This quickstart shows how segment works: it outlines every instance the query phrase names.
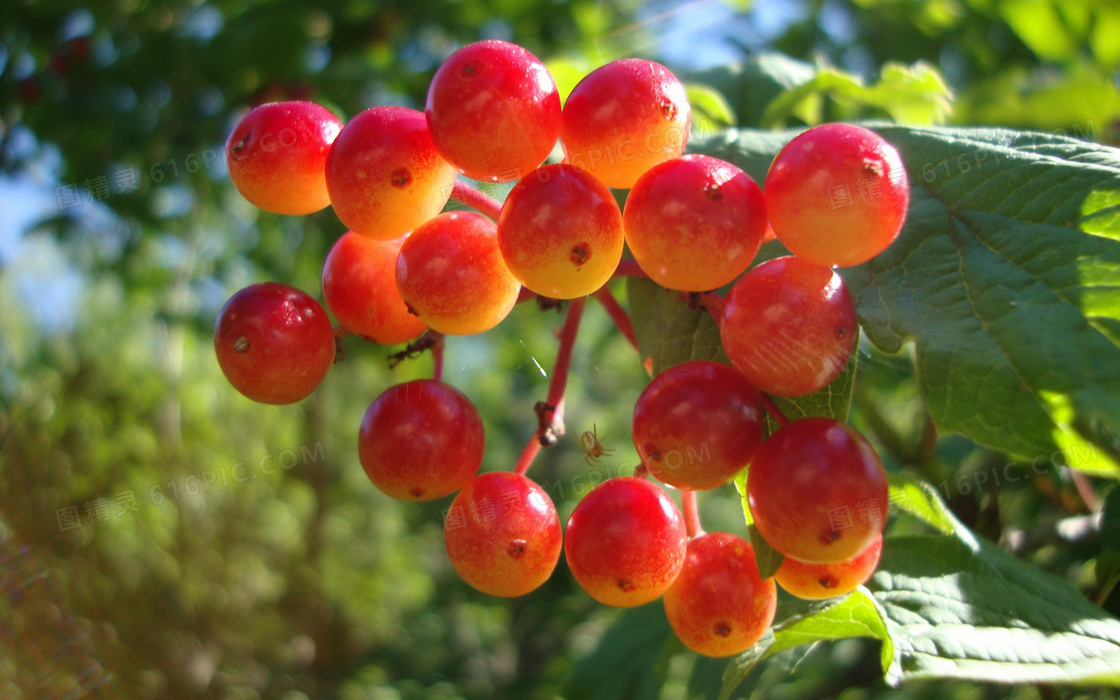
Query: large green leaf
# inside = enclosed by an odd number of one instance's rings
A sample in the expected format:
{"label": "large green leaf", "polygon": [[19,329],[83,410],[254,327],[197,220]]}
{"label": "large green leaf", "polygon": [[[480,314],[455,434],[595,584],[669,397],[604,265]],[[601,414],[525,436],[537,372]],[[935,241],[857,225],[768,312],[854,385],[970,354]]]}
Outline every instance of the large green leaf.
{"label": "large green leaf", "polygon": [[[914,128],[882,125],[876,129],[899,149],[906,164],[912,188],[910,215],[896,243],[867,264],[841,271],[854,294],[863,331],[878,348],[895,353],[912,344],[921,391],[939,431],[961,433],[980,443],[1026,460],[1048,460],[1061,450],[1073,466],[1098,475],[1120,476],[1120,226],[1120,150],[1055,135],[990,129]],[[693,149],[733,161],[758,178],[790,133],[731,131],[691,145]]]}
{"label": "large green leaf", "polygon": [[888,630],[901,655],[901,674],[888,674],[889,682],[921,678],[953,678],[1002,683],[1052,683],[1120,685],[1120,622],[1089,602],[1067,581],[1042,571],[981,540],[971,545],[959,538],[941,535],[889,538],[884,547],[879,569],[868,585],[885,612]]}
{"label": "large green leaf", "polygon": [[743,681],[760,662],[780,652],[810,643],[856,637],[870,637],[882,640],[881,662],[885,671],[897,672],[897,661],[894,643],[890,638],[881,607],[865,589],[861,587],[844,598],[810,606],[799,614],[784,616],[778,613],[781,618],[752,648],[731,660],[724,672],[721,700],[729,699]]}
{"label": "large green leaf", "polygon": [[577,697],[592,700],[657,700],[664,681],[664,675],[658,667],[666,653],[679,648],[665,615],[662,601],[658,601],[623,611],[603,635],[595,649],[577,662],[566,684],[566,697]]}

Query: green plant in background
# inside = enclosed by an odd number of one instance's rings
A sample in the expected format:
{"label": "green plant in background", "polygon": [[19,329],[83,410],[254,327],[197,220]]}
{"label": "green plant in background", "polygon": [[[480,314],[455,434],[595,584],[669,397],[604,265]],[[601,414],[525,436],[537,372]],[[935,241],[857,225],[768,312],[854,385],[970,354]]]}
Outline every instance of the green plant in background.
{"label": "green plant in background", "polygon": [[[1091,142],[1115,141],[1117,34],[1105,3],[859,2],[815,5],[735,66],[682,75],[708,125],[692,149],[732,161],[761,182],[769,161],[794,132],[753,131],[842,119],[894,119],[874,127],[901,151],[915,192],[909,222],[897,244],[870,264],[846,271],[864,333],[854,378],[798,405],[806,412],[846,417],[875,440],[893,476],[892,499],[899,509],[880,571],[864,590],[823,608],[782,603],[773,635],[731,663],[697,658],[680,650],[656,604],[617,616],[596,608],[564,575],[511,604],[484,598],[457,582],[443,558],[441,504],[399,507],[372,491],[356,460],[357,417],[383,387],[427,372],[422,362],[388,371],[379,352],[353,339],[342,342],[346,360],[306,404],[261,410],[231,393],[210,353],[213,317],[230,291],[267,277],[314,291],[325,251],[341,231],[329,213],[294,221],[253,211],[233,197],[216,150],[235,110],[256,97],[312,97],[348,116],[372,102],[420,98],[439,59],[476,35],[477,23],[499,17],[512,38],[583,73],[606,60],[650,49],[635,9],[595,3],[405,5],[214,2],[126,10],[114,2],[47,8],[15,2],[0,10],[5,57],[0,75],[1,163],[8,174],[23,178],[61,156],[47,188],[73,185],[84,204],[60,209],[26,236],[18,266],[5,253],[0,286],[0,532],[0,696],[62,697],[82,689],[110,697],[742,697],[750,693],[891,695],[880,679],[905,680],[908,696],[1005,696],[1005,688],[956,680],[1021,684],[1017,698],[1074,693],[1108,698],[1117,681],[1117,458],[1116,162],[1114,151]],[[625,438],[630,408],[647,379],[605,316],[587,314],[569,388],[571,433],[596,425],[617,453],[600,468],[587,469],[575,437],[543,455],[533,475],[556,500],[563,521],[591,484],[638,462]],[[487,469],[514,462],[551,355],[554,315],[520,314],[491,334],[454,343],[447,376],[479,405],[487,425]],[[711,319],[636,280],[626,290],[641,352],[659,367],[719,352]],[[49,256],[82,276],[77,322],[52,336],[26,308],[26,261]],[[700,502],[710,528],[743,532],[741,502],[732,492]],[[948,127],[987,124],[1060,133]],[[850,20],[848,33],[824,19],[838,11]]]}

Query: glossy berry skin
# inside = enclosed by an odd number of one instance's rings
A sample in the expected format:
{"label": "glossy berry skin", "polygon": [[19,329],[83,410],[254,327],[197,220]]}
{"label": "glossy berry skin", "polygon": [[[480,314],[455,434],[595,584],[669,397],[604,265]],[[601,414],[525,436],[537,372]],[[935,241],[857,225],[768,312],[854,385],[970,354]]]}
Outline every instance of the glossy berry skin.
{"label": "glossy berry skin", "polygon": [[485,441],[482,422],[478,411],[468,398],[452,386],[436,380],[422,379],[392,386],[374,400],[365,413],[359,433],[358,452],[361,464],[374,485],[385,494],[398,500],[425,501],[444,497],[462,488],[478,471],[482,462]]}
{"label": "glossy berry skin", "polygon": [[572,91],[563,107],[560,138],[568,162],[577,169],[586,170],[610,188],[629,188],[652,166],[680,155],[687,143],[691,121],[691,110],[682,83],[664,66],[648,60],[629,58],[608,63],[585,76]]}
{"label": "glossy berry skin", "polygon": [[280,214],[302,215],[318,211],[330,204],[325,175],[327,158],[333,142],[342,128],[342,122],[326,108],[314,103],[302,101],[286,101],[262,104],[249,111],[237,124],[227,140],[225,154],[231,180],[240,193],[250,202],[261,209]]}
{"label": "glossy berry skin", "polygon": [[681,489],[700,490],[714,488],[725,483],[746,467],[762,440],[764,418],[757,390],[735,369],[725,364],[707,361],[689,361],[669,368],[653,379],[637,400],[633,415],[632,432],[635,446],[647,471],[662,482]]}
{"label": "glossy berry skin", "polygon": [[814,417],[792,421],[771,435],[756,452],[747,476],[749,506],[759,532],[769,544],[784,555],[810,563],[834,563],[850,559],[869,546],[881,533],[885,524],[888,504],[888,490],[886,474],[875,451],[857,431],[843,423],[831,419]]}
{"label": "glossy berry skin", "polygon": [[767,211],[777,238],[794,254],[823,266],[853,266],[867,261],[888,247],[901,230],[909,204],[909,183],[901,158],[892,145],[870,130],[850,124],[833,123],[811,128],[789,142],[776,156],[768,172],[764,186]]}
{"label": "glossy berry skin", "polygon": [[526,49],[506,41],[488,40],[467,45],[454,53],[436,71],[428,89],[425,114],[432,138],[441,155],[463,174],[476,180],[494,182],[516,180],[538,167],[552,150],[559,135],[561,108],[557,86],[543,64]]}
{"label": "glossy berry skin", "polygon": [[219,364],[225,376],[236,389],[252,400],[269,404],[293,403],[307,397],[323,380],[334,361],[335,343],[333,329],[327,313],[317,301],[302,291],[280,283],[266,282],[246,287],[232,296],[218,315],[215,330],[215,348]]}
{"label": "glossy berry skin", "polygon": [[719,325],[722,345],[728,358],[760,391],[783,396],[798,396],[813,392],[827,385],[842,372],[853,351],[858,329],[854,303],[841,277],[832,270],[793,256],[771,259],[750,270],[734,284],[725,300]]}
{"label": "glossy berry skin", "polygon": [[761,580],[755,561],[753,547],[745,540],[729,533],[713,532],[696,537],[689,542],[684,566],[673,584],[664,594],[666,616],[677,637],[691,650],[710,657],[725,657],[742,652],[759,640],[772,623],[776,609],[777,593],[774,580]]}
{"label": "glossy berry skin", "polygon": [[440,156],[431,140],[424,115],[417,111],[401,107],[383,106],[365,110],[350,120],[338,135],[327,160],[326,179],[332,205],[338,217],[346,226],[360,234],[383,240],[398,238],[439,213],[450,197],[456,171]]}
{"label": "glossy berry skin", "polygon": [[444,527],[446,549],[453,567],[463,580],[480,591],[496,596],[513,597],[529,593],[547,580],[558,562],[562,546],[562,534],[556,509],[545,491],[530,479],[511,472],[489,472],[471,479],[455,498],[448,512]]}
{"label": "glossy berry skin", "polygon": [[668,289],[699,292],[716,289],[730,283],[746,269],[757,253],[766,230],[767,221],[762,191],[752,179],[737,167],[719,159],[702,155],[687,155],[657,164],[638,179],[628,195],[624,215],[626,241],[640,267],[656,283]]}
{"label": "glossy berry skin", "polygon": [[569,299],[593,293],[609,280],[621,258],[624,242],[622,215],[610,190],[589,174],[563,164],[545,165],[530,173],[517,184],[504,202],[498,222],[498,244],[509,270],[530,290],[548,298]]}
{"label": "glossy berry skin", "polygon": [[498,249],[495,224],[478,214],[463,212],[447,212],[422,224],[404,242],[396,264],[396,283],[403,299],[430,328],[449,335],[469,335],[483,332],[497,325],[515,305],[521,285],[507,268]]}
{"label": "glossy berry skin", "polygon": [[425,324],[409,312],[396,286],[395,271],[398,254],[405,238],[382,241],[369,238],[353,232],[347,232],[334,244],[325,261],[322,277],[324,300],[327,307],[346,330],[381,344],[393,345],[416,338],[426,330]]}
{"label": "glossy berry skin", "polygon": [[852,558],[841,562],[826,564],[813,564],[786,557],[774,577],[777,582],[784,590],[797,597],[810,600],[819,600],[843,595],[850,592],[870,578],[878,565],[882,548],[882,535],[874,540],[872,544]]}
{"label": "glossy berry skin", "polygon": [[620,607],[636,606],[655,600],[664,592],[676,577],[684,561],[686,534],[683,519],[677,507],[661,489],[646,479],[637,477],[619,477],[606,480],[593,489],[577,504],[567,524],[565,554],[572,575],[583,589],[601,604]]}

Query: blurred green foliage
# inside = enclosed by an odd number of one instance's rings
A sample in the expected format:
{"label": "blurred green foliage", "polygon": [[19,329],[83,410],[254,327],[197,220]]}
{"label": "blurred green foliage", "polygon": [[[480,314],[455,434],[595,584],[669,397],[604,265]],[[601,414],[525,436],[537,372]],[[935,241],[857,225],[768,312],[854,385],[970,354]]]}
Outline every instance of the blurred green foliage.
{"label": "blurred green foliage", "polygon": [[[616,616],[579,592],[562,564],[548,585],[521,600],[505,601],[479,595],[457,579],[442,552],[441,513],[451,499],[423,505],[393,503],[371,487],[356,459],[356,434],[363,410],[385,386],[429,372],[426,357],[388,370],[385,349],[351,338],[342,341],[345,358],[311,399],[289,408],[253,405],[226,385],[210,348],[213,318],[229,293],[252,282],[274,279],[316,291],[323,257],[342,227],[329,210],[299,219],[257,212],[231,189],[219,154],[226,134],[247,106],[269,99],[313,98],[346,117],[376,103],[419,105],[439,60],[463,43],[490,36],[518,41],[549,62],[568,90],[588,68],[624,55],[680,55],[674,27],[695,24],[741,54],[741,63],[687,74],[712,121],[751,126],[793,126],[830,119],[882,118],[1040,128],[1115,143],[1120,106],[1114,79],[1120,58],[1120,8],[1091,0],[844,0],[756,3],[511,0],[380,2],[373,0],[8,0],[0,6],[0,170],[11,180],[32,179],[61,204],[0,254],[0,698],[395,698],[715,697],[722,666],[664,644],[650,657],[611,659],[593,653]],[[966,492],[959,485],[1004,460],[959,438],[932,439],[909,362],[869,350],[861,359],[853,423],[876,438],[891,469],[920,463],[966,523],[1120,611],[1120,595],[1094,577],[1101,537],[1070,528],[1085,506],[1060,472]],[[568,436],[536,463],[533,474],[556,500],[563,520],[593,483],[634,468],[628,417],[647,376],[603,313],[587,313],[569,388]],[[449,342],[446,376],[477,403],[487,423],[487,469],[508,469],[532,428],[532,404],[544,395],[560,317],[524,304],[496,332]],[[881,682],[876,644],[857,640],[780,654],[752,673],[743,687],[761,697],[1047,698],[1074,695],[1054,688],[1003,688],[935,682],[890,691]],[[67,281],[26,275],[35,263],[55,256],[78,289],[67,324],[31,302]],[[728,487],[701,499],[707,529],[742,531],[739,497]],[[575,438],[594,423],[614,456],[589,469]],[[81,205],[63,208],[57,186],[73,187]],[[17,203],[0,201],[0,218]]]}

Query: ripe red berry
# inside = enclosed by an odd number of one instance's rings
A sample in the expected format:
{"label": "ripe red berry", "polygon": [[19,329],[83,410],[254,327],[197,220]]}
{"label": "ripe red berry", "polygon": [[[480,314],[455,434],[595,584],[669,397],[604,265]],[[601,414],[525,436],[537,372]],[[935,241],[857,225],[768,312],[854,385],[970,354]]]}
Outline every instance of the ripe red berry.
{"label": "ripe red berry", "polygon": [[698,292],[716,289],[731,282],[743,272],[754,258],[765,234],[767,222],[762,191],[750,177],[730,163],[704,155],[687,155],[655,165],[637,180],[627,198],[624,215],[626,241],[640,267],[653,281],[669,289]]}
{"label": "ripe red berry", "polygon": [[401,107],[385,106],[365,110],[349,121],[338,135],[327,159],[326,179],[331,202],[338,217],[346,226],[360,234],[383,240],[398,238],[439,213],[450,198],[456,171],[440,156],[432,142],[424,115],[417,111]]}
{"label": "ripe red berry", "polygon": [[767,212],[778,239],[794,254],[823,266],[851,266],[865,262],[887,248],[900,232],[906,215],[909,199],[908,179],[901,159],[895,148],[871,130],[850,124],[834,123],[811,128],[793,139],[776,155],[765,180],[764,188]]}
{"label": "ripe red berry", "polygon": [[691,121],[691,111],[683,85],[666,67],[652,61],[630,58],[608,63],[585,76],[572,91],[563,107],[560,138],[568,161],[575,168],[588,171],[607,186],[617,188],[630,188],[651,166],[681,155],[687,142]]}
{"label": "ripe red berry", "polygon": [[335,342],[332,325],[326,312],[318,302],[300,290],[279,283],[265,282],[242,289],[229,299],[219,314],[215,329],[215,349],[220,367],[231,384],[248,398],[267,404],[284,404],[298,401],[306,397],[322,382],[334,360]]}
{"label": "ripe red berry", "polygon": [[757,391],[736,369],[727,365],[708,361],[690,361],[669,368],[653,379],[640,396],[635,405],[632,428],[634,444],[647,470],[660,481],[678,488],[695,490],[710,489],[725,483],[746,466],[761,442],[763,433],[763,414]]}
{"label": "ripe red berry", "polygon": [[811,563],[833,563],[850,559],[872,544],[885,527],[888,502],[888,488],[886,474],[875,451],[857,431],[841,422],[825,418],[805,418],[788,423],[764,441],[756,452],[747,475],[749,506],[759,532],[770,545],[788,557]]}
{"label": "ripe red berry", "polygon": [[744,539],[728,533],[714,532],[694,538],[689,542],[684,565],[673,584],[664,594],[666,616],[676,635],[689,649],[706,656],[721,657],[741,653],[759,640],[772,623],[776,608],[777,593],[774,580],[761,580],[755,561],[753,547]]}
{"label": "ripe red berry", "polygon": [[593,293],[609,280],[621,259],[624,243],[622,215],[610,190],[592,176],[563,164],[545,165],[530,173],[517,184],[504,202],[498,222],[498,242],[504,260],[512,273],[531,291],[549,298],[569,299]]}
{"label": "ripe red berry", "polygon": [[429,86],[425,113],[432,138],[441,155],[462,173],[476,180],[498,182],[518,179],[540,165],[552,150],[559,135],[561,108],[557,87],[544,65],[526,49],[511,43],[497,40],[487,40],[468,45],[453,53],[437,70]]}
{"label": "ripe red berry", "polygon": [[813,564],[786,557],[774,578],[781,587],[792,595],[805,599],[816,600],[829,598],[846,594],[868,580],[874,572],[880,558],[883,540],[881,534],[865,549],[852,558],[841,562],[824,564]]}
{"label": "ripe red berry", "polygon": [[452,502],[444,524],[445,542],[450,561],[461,578],[476,589],[492,595],[510,597],[523,595],[537,588],[549,578],[559,559],[562,542],[561,528],[555,507],[543,489],[528,478],[511,472],[489,472],[478,476],[468,482]]}
{"label": "ripe red berry", "polygon": [[330,203],[325,174],[329,151],[342,127],[341,121],[326,108],[314,103],[301,101],[284,101],[259,105],[246,114],[238,123],[227,140],[225,151],[231,180],[241,194],[251,203],[270,212],[297,215],[308,214],[324,208]]}
{"label": "ripe red berry", "polygon": [[425,324],[409,312],[396,286],[395,271],[398,254],[405,238],[380,241],[348,231],[334,244],[325,261],[322,277],[322,283],[325,303],[341,325],[349,331],[385,345],[398,344],[415,338],[426,330]]}
{"label": "ripe red berry", "polygon": [[730,361],[761,391],[782,396],[797,396],[813,392],[827,385],[842,372],[853,351],[858,328],[854,303],[841,277],[832,270],[793,256],[771,259],[750,270],[735,283],[725,300],[719,324],[722,346]]}
{"label": "ripe red berry", "polygon": [[361,463],[374,485],[387,495],[400,500],[428,501],[456,492],[479,471],[482,461],[485,441],[481,417],[471,401],[455,388],[439,381],[423,379],[392,386],[373,401],[364,415],[359,434],[358,452]]}
{"label": "ripe red berry", "polygon": [[659,597],[676,577],[685,558],[686,529],[678,508],[660,488],[644,478],[619,477],[607,480],[593,489],[577,504],[567,524],[565,553],[567,562],[575,579],[588,594],[603,604],[622,607],[641,605]]}
{"label": "ripe red berry", "polygon": [[468,335],[482,332],[496,326],[515,306],[521,285],[504,264],[497,242],[495,225],[488,219],[469,212],[447,212],[422,224],[404,242],[396,264],[396,283],[403,299],[422,321],[435,330],[450,335]]}

